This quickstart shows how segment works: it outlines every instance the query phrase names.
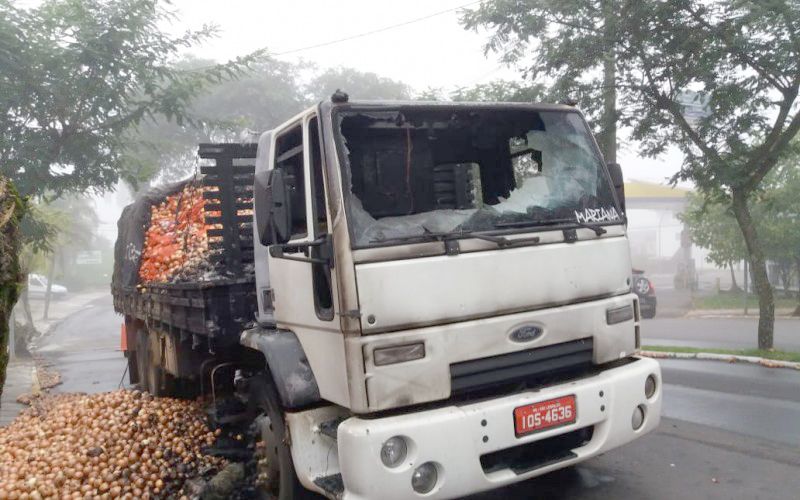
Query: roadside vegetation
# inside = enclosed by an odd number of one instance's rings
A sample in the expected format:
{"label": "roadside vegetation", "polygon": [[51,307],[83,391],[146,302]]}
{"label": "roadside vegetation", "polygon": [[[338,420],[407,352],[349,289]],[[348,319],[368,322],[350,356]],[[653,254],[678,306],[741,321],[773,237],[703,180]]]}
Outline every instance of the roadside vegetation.
{"label": "roadside vegetation", "polygon": [[700,348],[677,346],[642,346],[643,351],[665,352],[688,353],[707,353],[727,355],[746,356],[759,357],[772,360],[795,362],[800,362],[800,352],[796,352],[773,350],[749,349],[743,349],[739,350],[733,349],[707,348]]}
{"label": "roadside vegetation", "polygon": [[[742,310],[745,304],[745,299],[741,293],[723,293],[707,296],[694,298],[692,304],[693,309],[708,310]],[[775,305],[776,309],[785,309],[790,308],[794,309],[797,305],[797,299],[784,297],[780,297],[775,299]],[[746,303],[748,308],[755,313],[758,311],[758,297],[753,294],[748,294]]]}

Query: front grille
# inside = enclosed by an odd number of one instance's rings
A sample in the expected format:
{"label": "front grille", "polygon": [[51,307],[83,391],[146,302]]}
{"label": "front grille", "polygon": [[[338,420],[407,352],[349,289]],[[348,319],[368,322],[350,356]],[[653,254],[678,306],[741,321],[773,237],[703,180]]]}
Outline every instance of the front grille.
{"label": "front grille", "polygon": [[585,445],[592,439],[594,427],[590,426],[563,434],[486,454],[481,456],[480,460],[483,471],[488,474],[500,470],[509,469],[518,475],[565,460],[578,456],[572,450]]}
{"label": "front grille", "polygon": [[451,395],[456,396],[479,391],[484,392],[488,390],[523,384],[527,387],[533,387],[568,379],[592,369],[593,349],[593,341],[591,337],[543,347],[457,363],[450,365],[451,383]]}

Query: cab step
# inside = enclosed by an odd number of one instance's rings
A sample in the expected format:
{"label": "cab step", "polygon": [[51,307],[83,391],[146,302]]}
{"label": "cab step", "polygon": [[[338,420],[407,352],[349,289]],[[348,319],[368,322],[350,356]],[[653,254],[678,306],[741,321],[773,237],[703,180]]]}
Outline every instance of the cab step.
{"label": "cab step", "polygon": [[344,487],[341,473],[334,474],[325,476],[321,476],[314,479],[314,484],[316,485],[327,493],[329,497],[341,499],[344,492]]}

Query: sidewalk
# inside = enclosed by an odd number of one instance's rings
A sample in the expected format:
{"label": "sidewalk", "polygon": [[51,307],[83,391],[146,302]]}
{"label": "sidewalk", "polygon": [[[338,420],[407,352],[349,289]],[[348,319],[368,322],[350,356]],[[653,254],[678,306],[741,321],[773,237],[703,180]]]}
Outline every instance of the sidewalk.
{"label": "sidewalk", "polygon": [[11,423],[16,416],[27,406],[17,402],[17,398],[22,395],[31,393],[34,387],[35,365],[34,360],[30,357],[18,358],[10,362],[7,367],[6,377],[0,402],[0,427],[4,427]]}
{"label": "sidewalk", "polygon": [[[5,382],[0,400],[0,427],[8,425],[26,405],[21,404],[16,401],[20,395],[38,392],[35,360],[27,354],[16,357],[8,363]],[[30,302],[34,325],[41,335],[33,339],[30,348],[31,352],[35,353],[38,343],[61,322],[70,316],[82,310],[95,301],[110,294],[108,287],[104,287],[70,295],[60,300],[51,301],[47,320],[42,319],[44,300],[31,300]],[[17,309],[17,320],[21,320],[22,312]],[[16,306],[21,309],[19,302]]]}

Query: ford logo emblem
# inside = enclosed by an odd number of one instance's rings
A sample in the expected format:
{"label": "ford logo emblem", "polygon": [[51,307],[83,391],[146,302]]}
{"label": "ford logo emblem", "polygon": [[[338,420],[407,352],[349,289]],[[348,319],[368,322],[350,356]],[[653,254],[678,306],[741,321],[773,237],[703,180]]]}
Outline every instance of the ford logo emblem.
{"label": "ford logo emblem", "polygon": [[543,332],[542,328],[538,326],[531,325],[527,325],[518,328],[512,331],[510,338],[512,341],[520,343],[532,341],[540,337]]}

